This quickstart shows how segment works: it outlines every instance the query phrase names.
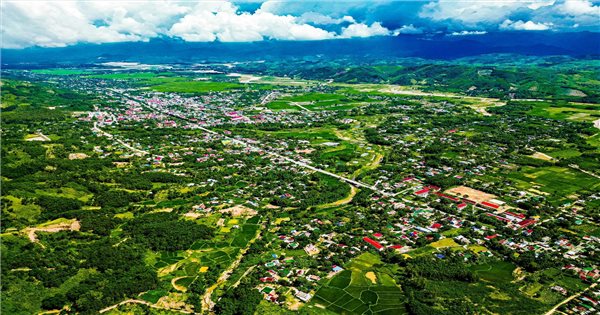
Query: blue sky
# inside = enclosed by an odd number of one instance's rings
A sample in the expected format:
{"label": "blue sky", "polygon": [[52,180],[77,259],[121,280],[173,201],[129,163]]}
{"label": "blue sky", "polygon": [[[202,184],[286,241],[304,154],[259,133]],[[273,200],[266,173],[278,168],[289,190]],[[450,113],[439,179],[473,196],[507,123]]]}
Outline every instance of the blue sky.
{"label": "blue sky", "polygon": [[410,34],[443,33],[449,36],[456,36],[501,31],[600,31],[600,1],[581,0],[487,1],[482,0],[392,1],[384,0],[358,1],[172,1],[139,0],[135,1],[3,1],[1,5],[2,11],[2,48],[22,48],[34,46],[49,47],[60,47],[82,43],[100,43],[134,41],[146,41],[158,37],[170,37],[192,42],[243,42],[267,40],[316,40]]}

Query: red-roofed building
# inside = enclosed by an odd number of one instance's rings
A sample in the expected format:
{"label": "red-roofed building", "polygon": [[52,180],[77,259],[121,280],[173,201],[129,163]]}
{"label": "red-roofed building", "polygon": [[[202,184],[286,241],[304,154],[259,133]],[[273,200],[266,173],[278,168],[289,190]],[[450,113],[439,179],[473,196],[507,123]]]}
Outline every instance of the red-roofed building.
{"label": "red-roofed building", "polygon": [[378,242],[368,237],[364,237],[363,240],[368,243],[375,247],[377,250],[381,250],[385,247]]}
{"label": "red-roofed building", "polygon": [[264,277],[259,279],[261,280],[259,281],[264,282],[273,282],[276,280],[272,277]]}
{"label": "red-roofed building", "polygon": [[476,204],[476,202],[472,200],[466,198],[462,198],[462,202],[463,200],[466,204],[467,203],[474,205]]}
{"label": "red-roofed building", "polygon": [[392,245],[388,247],[394,249],[400,249],[404,247],[401,245]]}
{"label": "red-roofed building", "polygon": [[379,239],[379,238],[383,237],[383,234],[379,233],[373,233],[373,236]]}
{"label": "red-roofed building", "polygon": [[499,205],[493,203],[487,202],[483,201],[485,202],[480,203],[483,205],[489,208],[498,209],[499,207]]}
{"label": "red-roofed building", "polygon": [[465,203],[461,203],[457,205],[457,208],[460,210],[465,209],[463,208],[467,207],[467,204]]}
{"label": "red-roofed building", "polygon": [[438,223],[433,223],[430,227],[431,230],[438,230],[441,226],[442,228],[442,224]]}
{"label": "red-roofed building", "polygon": [[435,194],[441,197],[451,200],[455,202],[458,202],[459,200],[458,198],[447,195],[439,192],[435,192]]}
{"label": "red-roofed building", "polygon": [[496,215],[491,213],[487,213],[488,216],[491,216],[501,221],[505,222],[509,222],[512,221],[504,217]]}
{"label": "red-roofed building", "polygon": [[523,214],[519,214],[507,211],[503,213],[507,216],[511,216],[516,218],[525,219],[526,216]]}
{"label": "red-roofed building", "polygon": [[418,196],[423,196],[423,197],[427,196],[430,190],[430,189],[431,188],[428,187],[424,188],[420,190],[415,192],[414,194]]}
{"label": "red-roofed building", "polygon": [[520,228],[524,228],[533,224],[536,222],[534,219],[527,219],[520,221],[518,224]]}
{"label": "red-roofed building", "polygon": [[495,234],[494,235],[490,235],[485,237],[486,239],[491,240],[497,237],[499,235]]}

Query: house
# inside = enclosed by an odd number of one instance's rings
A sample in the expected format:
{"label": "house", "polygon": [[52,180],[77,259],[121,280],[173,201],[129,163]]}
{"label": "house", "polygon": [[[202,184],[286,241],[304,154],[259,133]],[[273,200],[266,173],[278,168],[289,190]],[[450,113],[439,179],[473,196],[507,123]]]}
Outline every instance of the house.
{"label": "house", "polygon": [[484,201],[480,203],[482,204],[481,205],[485,206],[486,207],[494,209],[498,209],[500,206],[494,203]]}
{"label": "house", "polygon": [[416,195],[422,197],[427,197],[429,193],[430,189],[429,187],[426,187],[422,189],[415,192],[413,193]]}
{"label": "house", "polygon": [[304,250],[309,256],[313,256],[318,254],[320,252],[319,248],[317,248],[314,244],[310,244],[306,246],[305,246]]}
{"label": "house", "polygon": [[442,227],[442,224],[436,222],[431,225],[429,229],[435,232],[440,228]]}
{"label": "house", "polygon": [[552,290],[556,291],[565,296],[567,295],[567,291],[563,287],[555,285],[556,286],[551,287]]}
{"label": "house", "polygon": [[463,202],[463,203],[458,204],[457,207],[460,211],[461,210],[465,208],[466,206],[467,208],[467,204]]}
{"label": "house", "polygon": [[368,243],[370,244],[378,250],[380,250],[380,251],[385,247],[378,242],[368,237],[364,237],[363,240]]}
{"label": "house", "polygon": [[456,202],[460,201],[459,200],[458,198],[447,195],[439,192],[435,192],[436,195],[449,200]]}
{"label": "house", "polygon": [[297,291],[295,295],[298,298],[304,302],[308,302],[312,297],[313,296],[309,293],[306,293],[301,291]]}
{"label": "house", "polygon": [[531,225],[535,223],[537,221],[534,219],[527,219],[520,221],[518,224],[520,228],[524,228]]}
{"label": "house", "polygon": [[267,282],[274,282],[275,280],[275,278],[271,277],[263,277],[259,279],[260,281],[264,283]]}

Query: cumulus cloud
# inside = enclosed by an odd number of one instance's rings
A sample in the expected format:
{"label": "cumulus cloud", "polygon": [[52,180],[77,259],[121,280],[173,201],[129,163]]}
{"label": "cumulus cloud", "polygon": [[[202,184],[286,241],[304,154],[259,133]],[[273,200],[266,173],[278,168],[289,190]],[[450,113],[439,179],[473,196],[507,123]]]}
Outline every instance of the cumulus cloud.
{"label": "cumulus cloud", "polygon": [[341,33],[339,37],[342,38],[367,37],[376,36],[386,36],[391,34],[390,30],[382,26],[378,21],[369,25],[362,23],[358,23],[352,24],[347,27],[343,28]]}
{"label": "cumulus cloud", "polygon": [[[143,40],[144,36],[134,31],[136,26],[121,19],[120,24],[95,26],[92,22],[94,17],[83,11],[78,3],[70,2],[61,2],[59,6],[49,2],[40,2],[33,4],[25,2],[2,2],[3,26],[2,30],[3,48],[16,48],[37,45],[47,47],[60,47],[80,42],[104,43],[108,42],[135,41]],[[119,29],[126,30],[126,32],[120,32]],[[115,20],[120,19],[116,15]]]}
{"label": "cumulus cloud", "polygon": [[408,24],[410,25],[404,25],[401,27],[393,31],[394,35],[403,34],[421,34],[424,32],[422,28],[415,27],[413,24]]}
{"label": "cumulus cloud", "polygon": [[444,23],[451,29],[458,31],[462,28],[475,28],[489,30],[546,30],[551,28],[561,30],[569,29],[577,25],[592,30],[598,31],[600,22],[600,7],[589,0],[543,0],[525,1],[503,0],[494,1],[476,0],[461,2],[450,0],[441,0],[425,4],[418,13],[422,18],[426,18],[439,23]]}
{"label": "cumulus cloud", "polygon": [[479,1],[457,2],[453,0],[439,0],[441,1],[431,2],[423,6],[420,12],[420,17],[429,18],[435,21],[452,20],[459,22],[464,25],[469,26],[475,26],[481,23],[490,23],[499,22],[505,19],[516,10],[523,7],[527,7],[530,3],[509,0],[499,1]]}
{"label": "cumulus cloud", "polygon": [[564,13],[572,16],[587,15],[593,15],[600,19],[600,6],[594,5],[591,1],[583,0],[567,0],[559,6],[559,10]]}
{"label": "cumulus cloud", "polygon": [[171,1],[166,0],[109,1],[91,0],[87,1],[2,1],[2,48],[19,48],[33,46],[58,47],[80,43],[101,43],[131,41],[147,41],[153,38],[166,36],[191,41],[205,41],[242,42],[266,40],[310,40],[443,32],[460,36],[463,32],[509,30],[599,30],[600,7],[597,0],[537,0],[527,1],[505,0],[469,0],[465,1],[443,0],[426,2],[414,1],[396,2],[392,0],[312,1],[275,0],[262,2],[258,0],[241,0],[232,2],[224,0]]}
{"label": "cumulus cloud", "polygon": [[203,3],[199,4],[188,14],[175,23],[167,33],[172,36],[181,38],[187,41],[198,42],[218,40],[224,42],[238,42],[259,41],[265,39],[292,40],[316,40],[329,39],[335,37],[334,33],[307,24],[299,23],[296,17],[289,15],[277,15],[259,10],[254,13],[237,13],[237,7],[228,2],[222,2],[209,7]]}
{"label": "cumulus cloud", "polygon": [[355,19],[351,16],[347,15],[343,16],[340,18],[335,18],[315,12],[305,12],[298,18],[298,22],[303,23],[312,23],[318,25],[333,25],[345,23],[356,23]]}
{"label": "cumulus cloud", "polygon": [[517,30],[538,31],[547,30],[551,28],[552,24],[550,23],[538,23],[531,21],[525,22],[521,20],[517,21],[511,21],[509,18],[500,25],[500,29],[511,30]]}

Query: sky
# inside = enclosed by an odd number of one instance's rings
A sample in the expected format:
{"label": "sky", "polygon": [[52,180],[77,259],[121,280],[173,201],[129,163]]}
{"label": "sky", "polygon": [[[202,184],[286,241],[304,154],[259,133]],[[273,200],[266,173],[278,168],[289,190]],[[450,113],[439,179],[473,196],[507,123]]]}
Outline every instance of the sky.
{"label": "sky", "polygon": [[267,40],[317,40],[412,34],[442,33],[448,36],[477,35],[489,32],[516,31],[555,31],[560,32],[589,31],[600,32],[600,1],[586,0],[556,0],[508,1],[473,0],[399,1],[382,0],[360,1],[356,0],[336,1],[269,0],[265,1],[174,1],[152,0],[122,1],[5,1],[0,2],[2,18],[2,48],[51,47],[61,47],[83,43],[105,43],[135,41],[148,41],[154,38],[172,38],[192,42],[249,42]]}

